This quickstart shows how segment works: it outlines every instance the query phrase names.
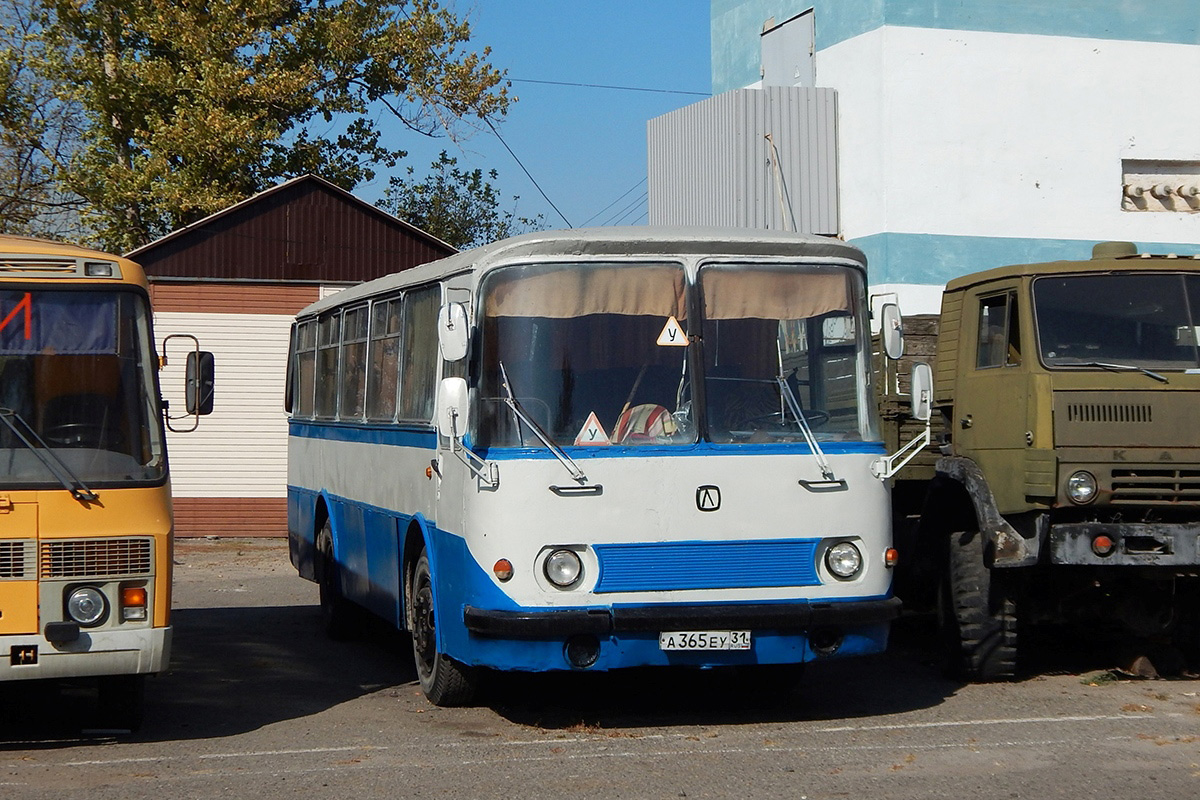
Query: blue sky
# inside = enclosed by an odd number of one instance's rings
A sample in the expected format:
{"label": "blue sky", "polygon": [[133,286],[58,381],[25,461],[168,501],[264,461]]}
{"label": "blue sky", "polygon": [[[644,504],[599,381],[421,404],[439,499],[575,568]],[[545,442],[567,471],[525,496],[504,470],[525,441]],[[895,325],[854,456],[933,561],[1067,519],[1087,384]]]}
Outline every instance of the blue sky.
{"label": "blue sky", "polygon": [[[490,61],[513,81],[510,91],[519,98],[496,129],[572,226],[646,222],[646,121],[704,98],[698,95],[549,85],[532,80],[633,87],[704,94],[710,91],[709,0],[452,0],[445,4],[470,20],[475,48],[492,47]],[[396,126],[391,144],[409,151],[406,163],[423,175],[442,148],[459,160],[460,166],[498,170],[497,185],[509,210],[515,194],[519,216],[543,215],[548,228],[567,226],[493,134],[485,129],[458,145],[446,139],[422,140]],[[383,178],[355,190],[361,198],[374,202],[388,182]]]}

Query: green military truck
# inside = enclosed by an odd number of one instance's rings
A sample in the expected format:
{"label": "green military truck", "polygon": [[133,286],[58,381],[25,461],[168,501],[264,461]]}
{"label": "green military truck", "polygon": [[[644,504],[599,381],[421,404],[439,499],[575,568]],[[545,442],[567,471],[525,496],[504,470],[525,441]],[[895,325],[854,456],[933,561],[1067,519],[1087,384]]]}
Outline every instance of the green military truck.
{"label": "green military truck", "polygon": [[[1097,244],[1092,259],[1002,267],[955,279],[945,289],[940,316],[905,319],[907,358],[934,362],[933,442],[897,473],[894,493],[899,564],[896,590],[908,606],[937,608],[952,670],[970,680],[1002,679],[1015,675],[1025,633],[1032,625],[1078,624],[1194,650],[1200,639],[1200,258],[1139,254],[1132,243]],[[908,418],[904,361],[878,360],[882,418],[892,450],[925,427]]]}

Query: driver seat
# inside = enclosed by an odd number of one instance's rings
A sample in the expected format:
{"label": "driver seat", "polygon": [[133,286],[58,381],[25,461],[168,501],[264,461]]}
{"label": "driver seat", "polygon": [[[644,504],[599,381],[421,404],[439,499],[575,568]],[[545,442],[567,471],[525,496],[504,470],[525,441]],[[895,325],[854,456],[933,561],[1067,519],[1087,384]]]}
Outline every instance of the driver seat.
{"label": "driver seat", "polygon": [[671,414],[665,407],[655,404],[639,404],[625,409],[619,416],[616,422],[611,440],[615,444],[630,442],[654,442],[658,437],[670,436],[676,432],[678,426]]}

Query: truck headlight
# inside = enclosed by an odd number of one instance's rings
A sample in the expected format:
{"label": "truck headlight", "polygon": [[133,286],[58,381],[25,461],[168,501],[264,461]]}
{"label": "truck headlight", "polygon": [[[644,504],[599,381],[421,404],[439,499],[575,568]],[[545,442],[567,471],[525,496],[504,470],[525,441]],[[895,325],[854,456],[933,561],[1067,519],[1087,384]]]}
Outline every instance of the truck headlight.
{"label": "truck headlight", "polygon": [[1097,482],[1094,476],[1087,471],[1079,470],[1069,476],[1066,487],[1068,498],[1074,503],[1082,505],[1092,502],[1097,494]]}
{"label": "truck headlight", "polygon": [[833,545],[826,551],[825,558],[826,566],[832,574],[841,579],[850,579],[859,573],[862,567],[862,556],[858,548],[852,542],[840,542]]}
{"label": "truck headlight", "polygon": [[104,594],[94,587],[87,586],[74,589],[68,597],[66,604],[66,610],[71,619],[83,627],[93,627],[104,621],[108,612],[108,604]]}

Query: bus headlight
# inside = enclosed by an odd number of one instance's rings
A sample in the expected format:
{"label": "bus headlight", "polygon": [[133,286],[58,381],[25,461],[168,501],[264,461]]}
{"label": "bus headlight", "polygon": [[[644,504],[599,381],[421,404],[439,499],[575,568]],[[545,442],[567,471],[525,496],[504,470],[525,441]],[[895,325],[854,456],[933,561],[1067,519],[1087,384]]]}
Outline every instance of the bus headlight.
{"label": "bus headlight", "polygon": [[68,597],[66,604],[66,610],[71,619],[83,627],[93,627],[103,622],[107,615],[108,609],[108,604],[104,594],[94,587],[87,586],[74,589]]}
{"label": "bus headlight", "polygon": [[550,553],[545,560],[543,568],[546,578],[554,585],[561,588],[569,587],[577,582],[582,574],[582,563],[577,553],[568,549],[559,549]]}
{"label": "bus headlight", "polygon": [[1067,480],[1067,495],[1072,502],[1080,505],[1090,503],[1097,495],[1097,482],[1094,476],[1086,471],[1081,470],[1073,473]]}
{"label": "bus headlight", "polygon": [[833,545],[826,551],[825,558],[826,566],[832,574],[841,579],[850,579],[859,573],[862,567],[862,556],[858,548],[852,542],[840,542]]}

